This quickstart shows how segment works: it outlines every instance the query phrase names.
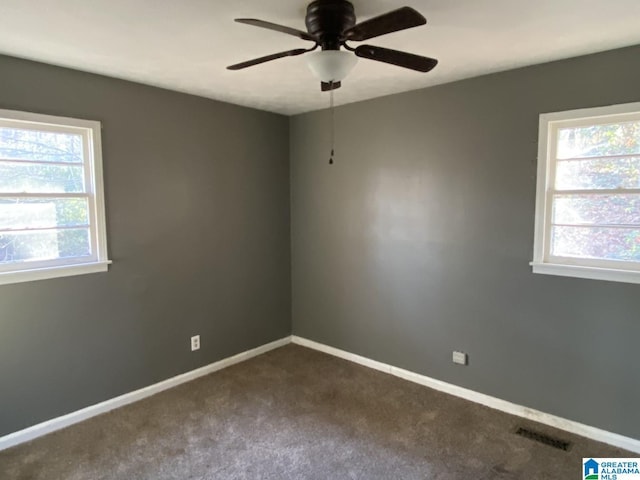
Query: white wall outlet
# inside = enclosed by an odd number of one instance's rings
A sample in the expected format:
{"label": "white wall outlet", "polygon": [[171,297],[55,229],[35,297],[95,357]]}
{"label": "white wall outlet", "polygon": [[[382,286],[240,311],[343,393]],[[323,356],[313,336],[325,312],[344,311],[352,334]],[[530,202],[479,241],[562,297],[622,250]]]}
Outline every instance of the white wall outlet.
{"label": "white wall outlet", "polygon": [[453,363],[463,365],[467,365],[467,362],[468,358],[466,353],[461,352],[457,351],[453,351]]}
{"label": "white wall outlet", "polygon": [[196,335],[191,337],[191,351],[199,350],[200,348],[200,335]]}

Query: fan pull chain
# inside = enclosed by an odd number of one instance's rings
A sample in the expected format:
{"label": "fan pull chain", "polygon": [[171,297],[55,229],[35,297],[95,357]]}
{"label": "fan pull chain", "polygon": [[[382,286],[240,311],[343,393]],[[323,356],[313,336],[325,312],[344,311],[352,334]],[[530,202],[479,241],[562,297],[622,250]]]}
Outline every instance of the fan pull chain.
{"label": "fan pull chain", "polygon": [[330,128],[331,142],[331,150],[329,162],[330,165],[334,163],[334,159],[335,151],[334,153],[335,145],[335,125],[334,98],[334,94],[333,81],[329,82],[330,92],[330,120],[331,124]]}

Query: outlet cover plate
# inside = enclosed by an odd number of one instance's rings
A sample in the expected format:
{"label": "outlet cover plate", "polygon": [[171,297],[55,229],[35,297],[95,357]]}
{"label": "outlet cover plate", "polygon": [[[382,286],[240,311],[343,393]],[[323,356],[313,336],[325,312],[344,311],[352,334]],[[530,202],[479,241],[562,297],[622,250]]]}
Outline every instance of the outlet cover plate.
{"label": "outlet cover plate", "polygon": [[461,365],[467,365],[467,354],[463,352],[455,351],[453,353],[453,363]]}

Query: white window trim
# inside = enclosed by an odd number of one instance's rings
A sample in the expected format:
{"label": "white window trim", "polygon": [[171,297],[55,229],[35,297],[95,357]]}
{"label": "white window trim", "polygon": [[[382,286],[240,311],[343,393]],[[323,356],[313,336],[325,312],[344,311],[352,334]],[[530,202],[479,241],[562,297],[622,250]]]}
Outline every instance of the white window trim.
{"label": "white window trim", "polygon": [[627,115],[640,112],[640,102],[626,104],[541,114],[539,120],[539,134],[537,180],[535,220],[534,252],[533,260],[530,264],[534,273],[631,283],[640,283],[640,266],[631,263],[598,261],[594,262],[584,259],[573,259],[546,255],[552,204],[550,193],[554,180],[552,173],[552,155],[556,147],[551,143],[556,136],[550,135],[551,130],[564,122],[571,121],[573,126],[578,122],[589,124],[601,117],[609,117],[617,115],[622,119]]}
{"label": "white window trim", "polygon": [[90,231],[92,245],[95,249],[95,255],[86,259],[77,258],[61,259],[51,261],[33,262],[14,266],[20,269],[12,269],[10,264],[0,272],[0,285],[108,271],[108,265],[112,263],[108,258],[102,158],[101,129],[101,123],[96,121],[0,109],[0,117],[8,120],[29,123],[47,125],[53,131],[56,127],[63,126],[62,131],[67,131],[71,128],[81,129],[81,134],[86,138],[83,142],[85,150],[86,166],[85,172],[86,176],[87,194],[93,197],[93,208],[89,208],[90,222],[93,227]]}

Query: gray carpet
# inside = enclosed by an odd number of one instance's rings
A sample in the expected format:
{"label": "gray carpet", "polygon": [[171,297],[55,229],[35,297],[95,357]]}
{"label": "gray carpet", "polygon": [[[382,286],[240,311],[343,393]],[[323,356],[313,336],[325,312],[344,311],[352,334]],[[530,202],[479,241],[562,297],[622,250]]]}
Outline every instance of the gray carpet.
{"label": "gray carpet", "polygon": [[[634,454],[529,422],[299,346],[289,345],[248,361],[28,443],[0,453],[0,478],[33,480],[164,479],[438,479],[559,479],[580,478],[582,456],[613,457],[634,457]],[[518,425],[525,425],[574,442],[568,453],[513,434]]]}

